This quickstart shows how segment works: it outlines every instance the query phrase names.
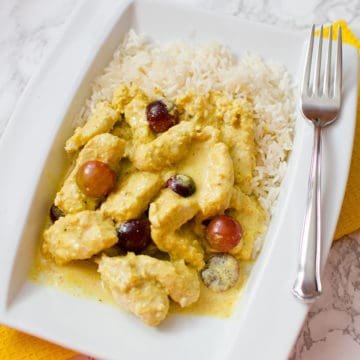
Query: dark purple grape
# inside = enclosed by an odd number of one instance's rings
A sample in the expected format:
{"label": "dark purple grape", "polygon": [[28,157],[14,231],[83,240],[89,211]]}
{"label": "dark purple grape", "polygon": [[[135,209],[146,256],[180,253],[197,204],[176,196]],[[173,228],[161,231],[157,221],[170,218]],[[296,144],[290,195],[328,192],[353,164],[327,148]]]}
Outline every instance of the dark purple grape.
{"label": "dark purple grape", "polygon": [[208,258],[205,268],[201,272],[201,277],[205,285],[215,292],[222,292],[227,290],[235,286],[239,279],[240,275],[239,263],[235,257],[229,254],[222,253],[218,253]]}
{"label": "dark purple grape", "polygon": [[178,174],[171,177],[167,180],[167,186],[172,190],[178,194],[183,197],[188,197],[192,195],[196,190],[196,188],[195,184],[193,180],[190,176]]}
{"label": "dark purple grape", "polygon": [[65,216],[64,212],[58,207],[53,204],[50,209],[50,217],[52,221],[53,222],[57,221],[59,218]]}
{"label": "dark purple grape", "polygon": [[161,133],[167,131],[171,127],[177,124],[178,120],[177,116],[170,114],[168,109],[165,103],[159,100],[160,101],[155,101],[147,105],[146,110],[146,114],[147,120],[152,131],[156,133]]}
{"label": "dark purple grape", "polygon": [[150,242],[150,224],[148,219],[135,219],[133,220],[129,220],[123,223],[117,227],[118,243],[119,247],[127,251],[132,251],[138,253],[145,249]]}

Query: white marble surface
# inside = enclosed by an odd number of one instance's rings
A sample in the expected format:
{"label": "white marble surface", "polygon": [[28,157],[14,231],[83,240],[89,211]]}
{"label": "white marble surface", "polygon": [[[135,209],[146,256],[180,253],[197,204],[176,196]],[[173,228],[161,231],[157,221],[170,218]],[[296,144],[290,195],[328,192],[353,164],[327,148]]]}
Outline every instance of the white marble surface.
{"label": "white marble surface", "polygon": [[[356,232],[333,245],[325,271],[324,288],[324,295],[311,309],[289,359],[294,360],[332,360],[343,359],[354,360],[360,358],[360,232]],[[80,4],[80,0],[0,0],[0,136],[3,131],[20,96],[29,80],[38,69],[42,60],[55,44],[64,31],[69,17],[76,7]],[[360,35],[360,0],[301,0],[230,0],[226,1],[216,0],[171,0],[181,3],[186,3],[191,6],[208,9],[278,26],[285,29],[307,28],[312,22],[321,23],[343,19]]]}

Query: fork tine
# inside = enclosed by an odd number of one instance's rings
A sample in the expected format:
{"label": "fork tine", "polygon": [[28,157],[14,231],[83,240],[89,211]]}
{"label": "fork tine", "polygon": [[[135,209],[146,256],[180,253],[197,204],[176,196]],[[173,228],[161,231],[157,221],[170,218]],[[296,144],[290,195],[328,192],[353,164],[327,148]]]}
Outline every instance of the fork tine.
{"label": "fork tine", "polygon": [[331,24],[329,31],[329,39],[327,51],[327,55],[325,71],[324,84],[323,93],[326,97],[330,95],[330,85],[331,69],[331,65],[332,45],[332,41],[333,27]]}
{"label": "fork tine", "polygon": [[304,95],[309,95],[309,84],[311,68],[312,58],[313,47],[314,39],[315,25],[312,25],[310,38],[306,57],[306,63],[305,67],[301,93]]}
{"label": "fork tine", "polygon": [[315,76],[313,86],[313,94],[315,95],[319,95],[320,74],[321,68],[322,49],[323,37],[323,26],[321,26],[320,31],[319,39],[317,56],[316,61],[316,65]]}
{"label": "fork tine", "polygon": [[340,25],[338,29],[337,50],[336,66],[335,73],[335,80],[334,97],[339,97],[340,100],[342,81],[342,28]]}

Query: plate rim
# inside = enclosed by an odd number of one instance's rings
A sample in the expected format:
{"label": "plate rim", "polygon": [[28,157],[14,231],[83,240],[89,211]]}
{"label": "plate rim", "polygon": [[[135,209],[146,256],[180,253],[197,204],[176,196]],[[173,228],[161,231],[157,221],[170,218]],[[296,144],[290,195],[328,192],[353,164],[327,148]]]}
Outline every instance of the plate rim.
{"label": "plate rim", "polygon": [[[15,126],[21,113],[24,104],[39,80],[44,68],[49,66],[51,59],[62,45],[67,35],[70,31],[69,30],[73,25],[82,10],[88,3],[83,0],[78,7],[73,13],[61,38],[48,54],[42,63],[36,75],[33,76],[26,87],[8,123],[0,140],[0,153],[5,149],[2,148],[6,146],[6,138]],[[33,330],[21,326],[21,324],[13,319],[3,316],[6,312],[7,309],[1,308],[1,301],[0,303],[0,318],[2,322],[6,323],[10,326],[16,327],[20,330],[26,331],[34,334]],[[130,4],[139,3],[163,3],[163,1],[130,0],[127,0],[122,3],[122,13]],[[263,24],[259,24],[251,21],[235,18],[230,16],[216,15],[219,18],[230,18],[237,22],[250,23],[257,26],[263,26]],[[186,7],[189,10],[201,13],[205,13],[211,16],[214,15],[210,12]],[[62,344],[61,342],[55,341],[57,343],[63,346],[70,346],[67,344]],[[54,342],[54,340],[49,334],[48,340]],[[177,4],[175,7],[181,8],[185,7]],[[174,6],[174,4],[166,4],[170,7],[174,7]],[[36,335],[44,338],[43,334]],[[276,28],[269,26],[265,27],[270,28],[276,29]],[[306,314],[307,309],[303,308]],[[109,2],[113,3],[115,2],[111,1]],[[293,33],[299,33],[295,31]],[[1,295],[1,288],[0,293]]]}

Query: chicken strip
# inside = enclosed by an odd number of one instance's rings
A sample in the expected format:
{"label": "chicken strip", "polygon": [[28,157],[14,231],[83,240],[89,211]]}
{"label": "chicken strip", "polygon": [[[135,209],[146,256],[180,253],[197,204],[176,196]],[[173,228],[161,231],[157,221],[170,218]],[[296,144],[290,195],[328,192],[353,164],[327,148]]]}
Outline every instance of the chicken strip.
{"label": "chicken strip", "polygon": [[[131,102],[140,102],[143,104],[147,104],[143,107],[141,107],[143,111],[139,112],[136,114],[131,114],[136,116],[131,116],[131,121],[136,121],[136,118],[143,117],[145,116],[145,107],[150,101],[144,92],[139,88],[135,86],[129,86],[125,84],[121,84],[114,90],[111,103],[112,107],[120,113],[124,114],[126,111],[126,109]],[[130,125],[136,125],[135,123]]]}
{"label": "chicken strip", "polygon": [[92,138],[97,135],[108,132],[112,129],[115,123],[119,118],[119,113],[112,108],[111,104],[105,101],[99,101],[96,105],[93,113],[84,125],[84,126],[76,128],[74,134],[67,140],[65,145],[65,149],[68,153],[76,151],[88,142]]}
{"label": "chicken strip", "polygon": [[234,184],[234,176],[233,163],[227,147],[225,144],[220,142],[213,145],[209,150],[207,161],[207,163],[204,167],[205,169],[205,173],[202,190],[198,193],[198,198],[200,209],[200,218],[208,218],[224,211],[229,206],[232,193],[232,189]]}
{"label": "chicken strip", "polygon": [[254,133],[254,125],[252,120],[242,121],[242,126],[238,128],[234,128],[231,126],[224,125],[222,133],[223,133],[224,140],[229,146],[230,150],[230,154],[233,160],[235,183],[240,186],[241,190],[247,194],[251,193],[251,180],[253,176],[253,172],[256,166],[256,149]]}
{"label": "chicken strip", "polygon": [[169,233],[163,232],[161,228],[151,227],[151,236],[154,242],[160,250],[168,252],[172,260],[178,259],[182,259],[188,264],[194,267],[195,269],[200,270],[205,266],[204,257],[204,251],[199,241],[194,234],[180,230]]}
{"label": "chicken strip", "polygon": [[197,201],[193,197],[185,198],[180,196],[169,189],[163,189],[156,200],[150,204],[149,213],[149,218],[151,225],[151,235],[153,240],[160,250],[168,252],[173,259],[183,259],[188,263],[198,269],[202,268],[204,264],[204,253],[197,239],[189,234],[183,235],[180,231],[180,227],[196,215],[199,209]]}
{"label": "chicken strip", "polygon": [[129,127],[133,138],[129,144],[129,145],[133,143],[141,144],[147,143],[155,139],[155,134],[150,130],[146,115],[146,107],[151,101],[140,88],[133,86],[128,87],[127,85],[122,84],[113,92],[112,106],[120,112],[124,117],[125,122]]}
{"label": "chicken strip", "polygon": [[169,297],[180,304],[180,306],[185,307],[190,305],[197,301],[200,295],[200,285],[198,276],[196,271],[186,266],[183,261],[176,261],[172,262],[156,259],[146,255],[136,255],[129,252],[126,256],[120,257],[111,257],[102,256],[99,262],[99,266],[98,270],[104,283],[109,287],[116,301],[125,306],[128,310],[136,315],[147,324],[151,326],[157,325],[166,317],[169,307]]}
{"label": "chicken strip", "polygon": [[146,144],[138,143],[134,137],[134,150],[135,152],[132,159],[135,167],[140,170],[147,171],[154,171],[163,169],[178,162],[188,154],[189,146],[194,138],[196,137],[197,133],[196,127],[194,123],[185,121],[179,123],[160,135],[154,140]]}
{"label": "chicken strip", "polygon": [[60,218],[44,232],[43,251],[52,255],[56,263],[63,264],[72,260],[83,259],[87,259],[103,250],[112,246],[118,241],[117,235],[114,224],[111,220],[106,218],[98,211],[92,211],[87,210],[74,214],[70,214]]}
{"label": "chicken strip", "polygon": [[153,228],[160,228],[164,232],[169,233],[179,229],[182,225],[195,216],[199,208],[196,200],[192,197],[185,198],[175,193],[171,189],[167,188],[161,191],[159,196],[150,204],[149,213],[149,219]]}
{"label": "chicken strip", "polygon": [[266,216],[264,210],[256,199],[243,193],[237,185],[233,191],[230,206],[229,214],[238,220],[244,230],[243,236],[240,242],[231,252],[233,255],[242,260],[251,260],[254,256],[254,246],[257,238],[264,233],[266,222]]}
{"label": "chicken strip", "polygon": [[163,183],[160,175],[147,172],[136,172],[131,174],[118,184],[116,189],[112,192],[101,206],[101,210],[105,215],[113,218],[118,223],[128,220],[138,218],[147,208],[150,202],[159,191]]}
{"label": "chicken strip", "polygon": [[223,92],[215,91],[210,91],[205,95],[190,91],[176,98],[176,104],[180,112],[184,114],[185,118],[192,116],[188,119],[193,121],[194,117],[201,126],[211,125],[218,129],[221,133],[221,141],[228,145],[230,154],[233,160],[235,183],[239,185],[244,193],[251,193],[251,184],[252,174],[256,164],[255,124],[254,118],[253,105],[247,100],[234,99],[232,96]]}
{"label": "chicken strip", "polygon": [[93,210],[97,207],[99,200],[90,197],[84,194],[77,185],[76,180],[76,174],[81,165],[86,162],[92,160],[98,160],[106,163],[115,170],[118,168],[119,161],[123,157],[125,146],[125,141],[116,136],[107,133],[105,134],[98,135],[91,139],[80,152],[73,169],[56,195],[54,202],[65,214],[74,213],[85,210]]}

